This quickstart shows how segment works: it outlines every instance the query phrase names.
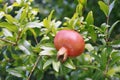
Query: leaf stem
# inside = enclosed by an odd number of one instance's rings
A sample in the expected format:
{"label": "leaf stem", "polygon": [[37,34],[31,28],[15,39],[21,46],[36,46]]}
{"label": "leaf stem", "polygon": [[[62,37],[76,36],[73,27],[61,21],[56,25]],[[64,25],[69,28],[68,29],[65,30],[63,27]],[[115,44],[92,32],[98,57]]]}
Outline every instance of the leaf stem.
{"label": "leaf stem", "polygon": [[[106,22],[108,26],[109,23],[109,13],[106,17]],[[108,39],[108,33],[109,35],[108,31],[108,27],[106,30],[107,37],[106,35],[106,42],[110,41]],[[110,0],[108,0],[108,7],[110,4]]]}
{"label": "leaf stem", "polygon": [[41,56],[39,55],[32,69],[31,70],[27,80],[30,80],[31,77],[39,61]]}

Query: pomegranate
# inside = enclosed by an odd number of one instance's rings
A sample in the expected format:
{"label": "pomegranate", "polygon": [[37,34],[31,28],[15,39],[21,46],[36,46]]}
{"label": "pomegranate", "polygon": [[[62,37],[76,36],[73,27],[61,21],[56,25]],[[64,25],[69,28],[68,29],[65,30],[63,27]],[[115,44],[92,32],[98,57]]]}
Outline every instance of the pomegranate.
{"label": "pomegranate", "polygon": [[55,47],[58,51],[57,55],[57,59],[58,59],[63,62],[66,61],[67,57],[74,57],[78,56],[83,52],[85,47],[85,43],[83,37],[77,32],[73,30],[62,30],[60,31],[56,34],[56,35],[54,39],[54,45]]}

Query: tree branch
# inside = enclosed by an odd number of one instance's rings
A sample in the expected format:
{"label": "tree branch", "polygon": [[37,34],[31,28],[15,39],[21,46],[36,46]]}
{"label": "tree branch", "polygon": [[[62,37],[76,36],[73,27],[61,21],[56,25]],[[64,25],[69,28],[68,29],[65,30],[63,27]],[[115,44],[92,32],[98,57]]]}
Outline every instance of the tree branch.
{"label": "tree branch", "polygon": [[39,55],[32,69],[31,70],[27,80],[30,80],[31,77],[39,61],[41,56]]}

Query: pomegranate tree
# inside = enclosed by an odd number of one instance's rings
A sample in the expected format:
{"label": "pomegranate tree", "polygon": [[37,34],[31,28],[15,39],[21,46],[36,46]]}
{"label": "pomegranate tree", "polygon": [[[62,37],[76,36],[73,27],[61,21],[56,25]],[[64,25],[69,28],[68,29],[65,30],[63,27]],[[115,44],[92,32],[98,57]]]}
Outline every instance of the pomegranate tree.
{"label": "pomegranate tree", "polygon": [[56,35],[54,39],[54,45],[55,47],[58,51],[57,55],[57,59],[58,59],[63,62],[66,61],[67,57],[74,57],[78,56],[84,51],[85,43],[83,37],[77,32],[73,30],[63,30],[59,31]]}

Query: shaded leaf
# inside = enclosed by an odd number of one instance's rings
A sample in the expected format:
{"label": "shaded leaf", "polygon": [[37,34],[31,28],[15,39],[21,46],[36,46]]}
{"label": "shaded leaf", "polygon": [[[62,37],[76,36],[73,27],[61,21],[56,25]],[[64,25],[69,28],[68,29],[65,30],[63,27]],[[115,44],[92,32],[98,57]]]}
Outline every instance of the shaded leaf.
{"label": "shaded leaf", "polygon": [[52,64],[53,60],[51,59],[48,60],[44,63],[43,68],[44,69],[47,67]]}
{"label": "shaded leaf", "polygon": [[71,59],[68,59],[63,65],[68,68],[72,69],[76,69],[76,68]]}
{"label": "shaded leaf", "polygon": [[19,71],[21,70],[10,69],[5,70],[10,74],[15,76],[18,77],[23,77],[23,72]]}
{"label": "shaded leaf", "polygon": [[112,32],[115,27],[120,21],[119,19],[118,21],[117,21],[111,26],[109,30],[108,37],[109,38]]}
{"label": "shaded leaf", "polygon": [[58,61],[53,61],[52,63],[53,69],[57,72],[59,72],[60,64],[60,62]]}

